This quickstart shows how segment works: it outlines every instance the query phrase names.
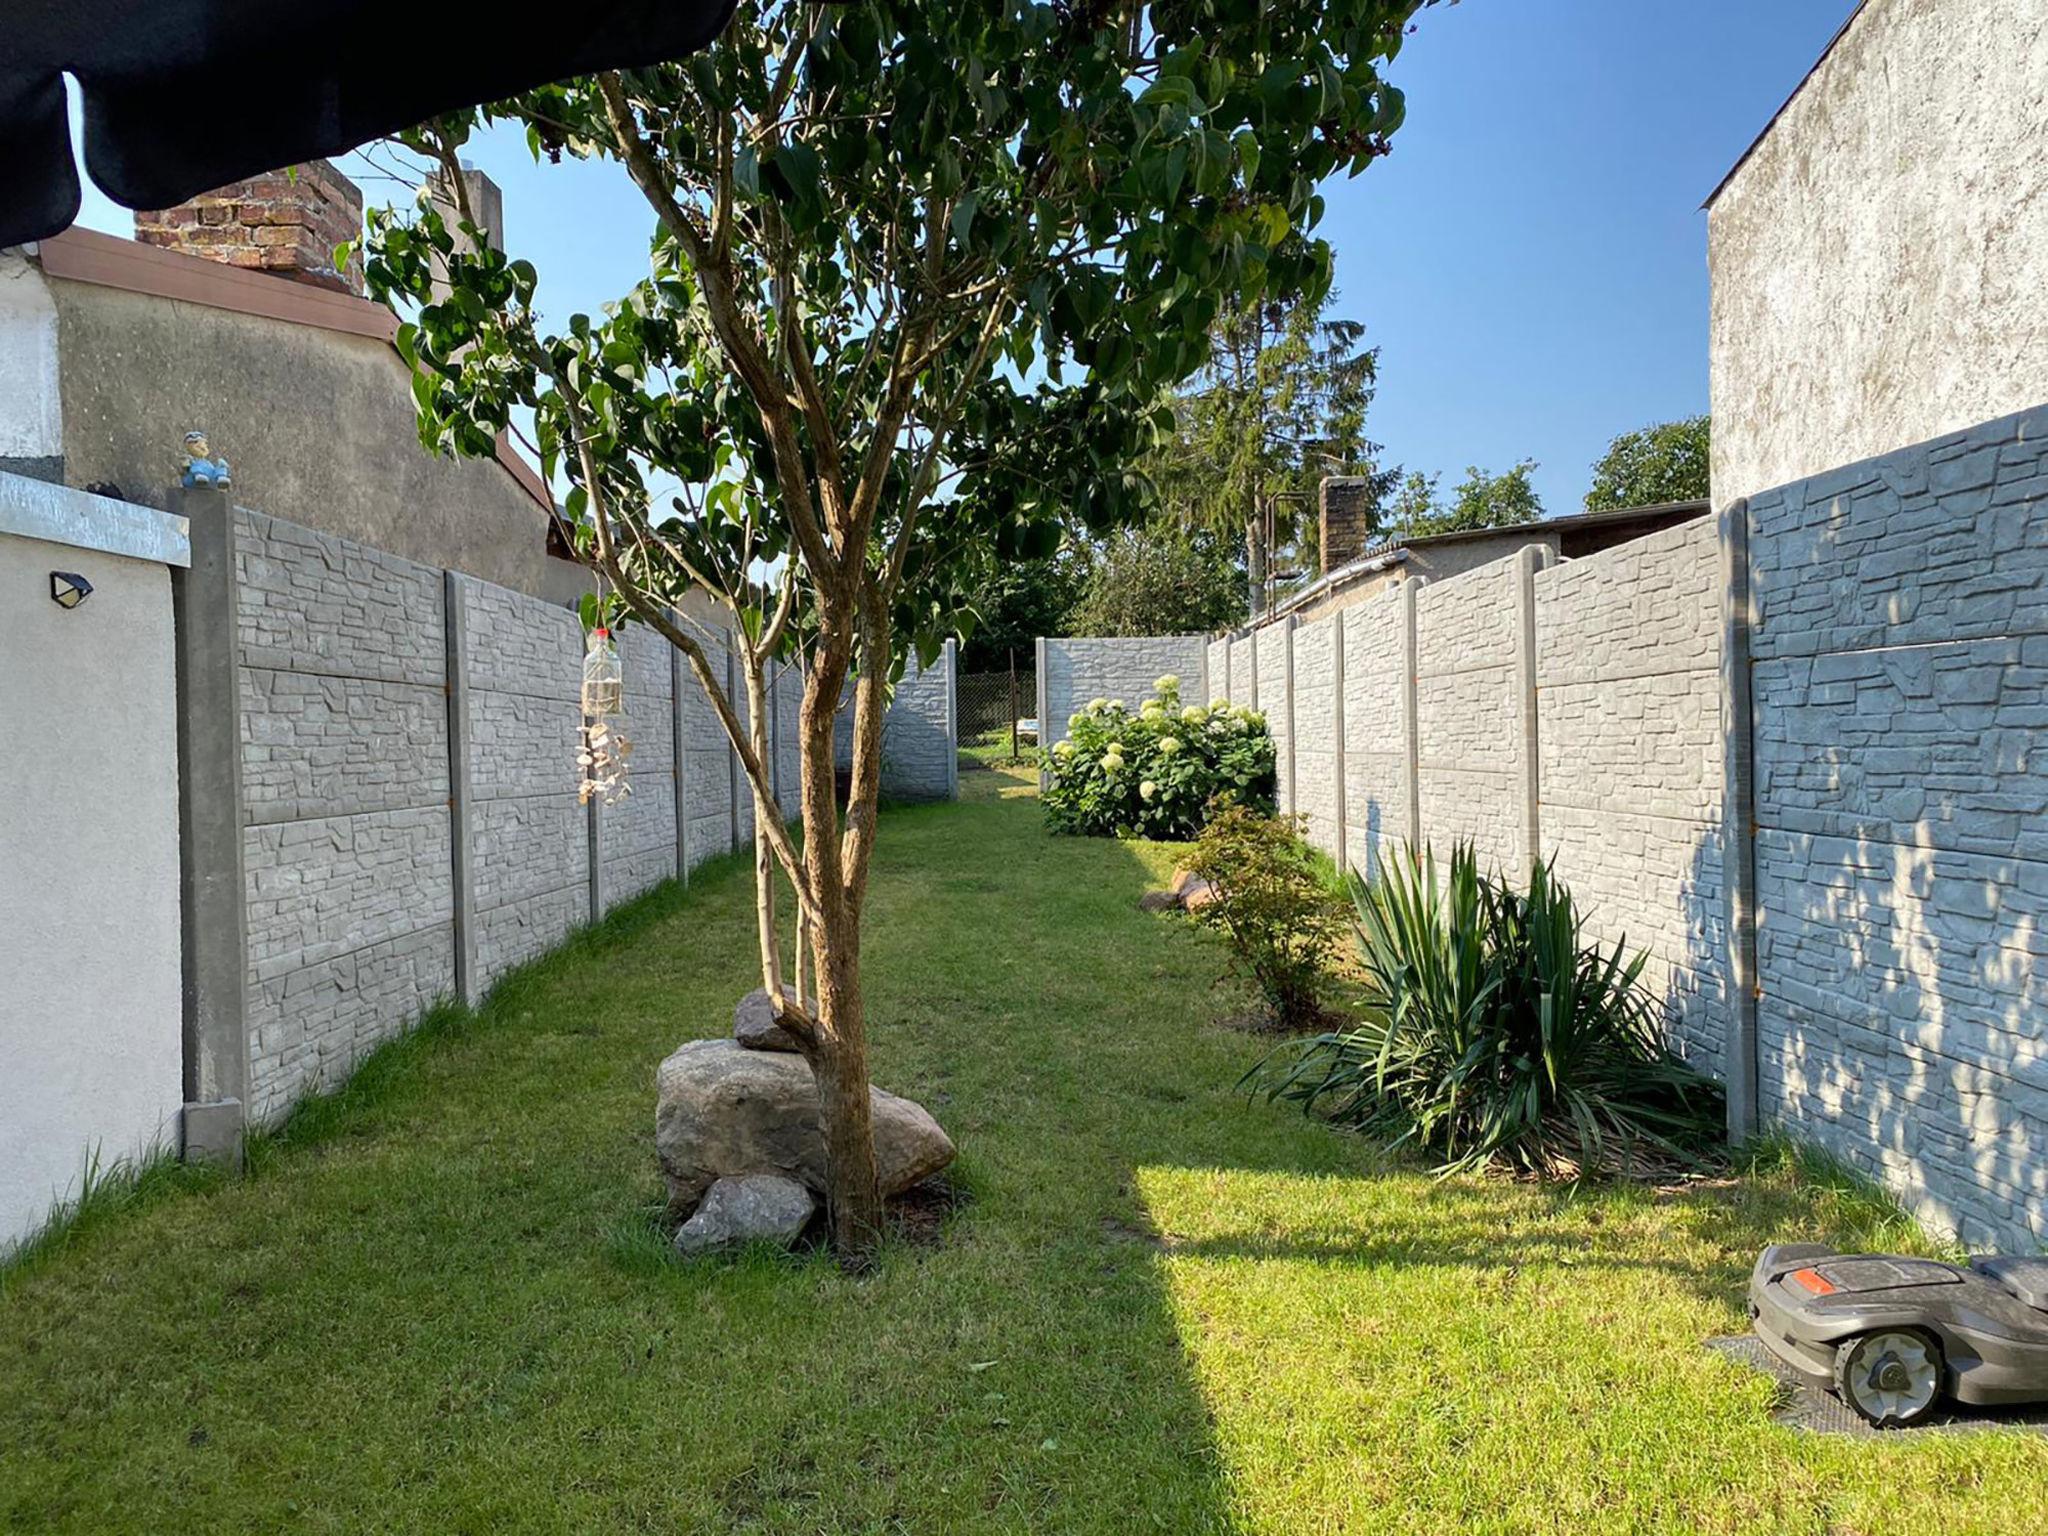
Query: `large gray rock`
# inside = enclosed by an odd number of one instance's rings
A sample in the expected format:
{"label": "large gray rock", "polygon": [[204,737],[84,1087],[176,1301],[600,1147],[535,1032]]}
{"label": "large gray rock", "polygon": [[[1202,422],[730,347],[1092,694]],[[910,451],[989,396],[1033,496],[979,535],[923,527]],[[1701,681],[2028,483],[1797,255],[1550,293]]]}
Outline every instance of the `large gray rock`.
{"label": "large gray rock", "polygon": [[685,1257],[748,1241],[769,1241],[788,1247],[800,1236],[817,1209],[816,1199],[803,1184],[781,1175],[761,1173],[719,1178],[711,1185],[697,1209],[675,1234],[674,1248]]}
{"label": "large gray rock", "polygon": [[[747,1049],[731,1038],[687,1042],[662,1063],[657,1074],[656,1150],[668,1187],[671,1211],[693,1212],[712,1184],[722,1177],[752,1173],[782,1173],[821,1195],[826,1189],[824,1150],[812,1071],[802,1056]],[[956,1153],[952,1142],[929,1113],[912,1101],[871,1087],[871,1103],[879,1177],[884,1195],[895,1194],[948,1166]]]}
{"label": "large gray rock", "polygon": [[796,1053],[800,1051],[799,1043],[778,1023],[765,988],[758,988],[745,996],[735,1009],[734,1038],[740,1045],[754,1050]]}

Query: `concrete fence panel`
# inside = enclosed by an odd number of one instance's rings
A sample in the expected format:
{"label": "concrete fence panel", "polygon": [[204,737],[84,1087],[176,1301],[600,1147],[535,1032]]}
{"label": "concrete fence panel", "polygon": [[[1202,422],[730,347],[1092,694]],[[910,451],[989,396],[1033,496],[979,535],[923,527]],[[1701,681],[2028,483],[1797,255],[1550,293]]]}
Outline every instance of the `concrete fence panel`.
{"label": "concrete fence panel", "polygon": [[1648,953],[1645,983],[1663,1003],[1672,1041],[1694,1063],[1719,1073],[1727,1024],[1722,835],[1721,619],[1715,524],[1701,519],[1541,573],[1535,579],[1541,849],[1585,909],[1594,935]]}
{"label": "concrete fence panel", "polygon": [[1345,783],[1346,861],[1348,866],[1373,879],[1415,834],[1413,759],[1415,585],[1405,583],[1344,612],[1342,667]]}
{"label": "concrete fence panel", "polygon": [[1497,869],[1517,879],[1525,878],[1534,847],[1528,802],[1534,749],[1528,730],[1527,658],[1523,626],[1529,565],[1512,558],[1421,588],[1416,597],[1416,767],[1422,838],[1442,860],[1457,842],[1471,841],[1483,868]]}
{"label": "concrete fence panel", "polygon": [[1201,694],[1201,701],[1207,705],[1229,697],[1233,638],[1227,635],[1208,643],[1205,658],[1205,686]]}
{"label": "concrete fence panel", "polygon": [[2048,715],[2048,406],[1750,498],[1747,533],[1750,554],[1760,1108],[1887,1179],[1920,1213],[1975,1243],[2048,1243],[2048,985],[2039,980],[2048,910],[2048,754],[2035,749]]}
{"label": "concrete fence panel", "polygon": [[677,874],[676,856],[675,737],[672,692],[674,651],[665,638],[644,625],[627,627],[618,637],[624,680],[625,731],[634,748],[628,761],[627,795],[616,803],[595,808],[606,867],[602,886],[606,911]]}
{"label": "concrete fence panel", "polygon": [[1339,613],[1298,626],[1293,635],[1293,682],[1291,716],[1294,810],[1305,817],[1309,841],[1341,862],[1344,855],[1343,637],[1344,617]]}
{"label": "concrete fence panel", "polygon": [[1120,700],[1133,712],[1152,694],[1155,681],[1165,674],[1181,678],[1183,700],[1190,703],[1206,694],[1202,681],[1209,645],[1202,635],[1134,638],[1052,638],[1042,642],[1041,683],[1043,745],[1048,748],[1067,737],[1067,719],[1096,698]]}
{"label": "concrete fence panel", "polygon": [[258,1124],[273,1120],[299,1096],[337,1085],[365,1053],[456,986],[443,579],[438,570],[238,509],[236,591],[246,895],[248,1114]]}

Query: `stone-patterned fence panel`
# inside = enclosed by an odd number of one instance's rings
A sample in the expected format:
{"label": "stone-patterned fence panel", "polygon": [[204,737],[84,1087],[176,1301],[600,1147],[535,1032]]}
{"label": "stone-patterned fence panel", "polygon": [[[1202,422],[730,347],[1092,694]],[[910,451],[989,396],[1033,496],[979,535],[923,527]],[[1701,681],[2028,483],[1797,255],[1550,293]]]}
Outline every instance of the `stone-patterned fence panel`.
{"label": "stone-patterned fence panel", "polygon": [[455,949],[443,580],[439,571],[247,511],[235,510],[235,635],[232,655],[241,714],[248,1114],[258,1122],[274,1119],[298,1097],[333,1086],[389,1031],[388,1020],[412,1018],[455,988]]}
{"label": "stone-patterned fence panel", "polygon": [[1421,588],[1416,597],[1416,777],[1423,840],[1442,859],[1457,842],[1471,841],[1483,868],[1496,868],[1516,880],[1524,879],[1537,842],[1530,814],[1535,744],[1530,738],[1529,656],[1525,631],[1534,561],[1515,557]]}
{"label": "stone-patterned fence panel", "polygon": [[1155,681],[1166,674],[1180,677],[1185,702],[1211,697],[1205,676],[1209,646],[1205,636],[1184,635],[1163,637],[1042,639],[1038,643],[1038,712],[1042,747],[1049,748],[1068,736],[1067,720],[1095,698],[1120,699],[1133,711],[1152,694]]}
{"label": "stone-patterned fence panel", "polygon": [[1342,611],[1343,730],[1341,736],[1345,826],[1341,857],[1347,866],[1372,878],[1416,835],[1413,764],[1415,759],[1413,694],[1416,586],[1405,582],[1356,607]]}
{"label": "stone-patterned fence panel", "polygon": [[[299,1098],[337,1085],[366,1053],[447,997],[477,1002],[497,979],[646,889],[745,843],[753,831],[752,801],[708,697],[682,656],[643,626],[621,633],[630,793],[609,807],[578,798],[582,630],[573,612],[465,575],[423,566],[195,494],[192,506],[225,552],[220,618],[190,643],[182,693],[233,701],[240,743],[217,799],[236,810],[221,840],[202,839],[207,867],[187,870],[192,882],[243,892],[239,924],[210,924],[192,966],[207,978],[208,1036],[229,1060],[246,1060],[245,1121],[273,1123]],[[944,798],[956,792],[952,647],[941,665],[906,677],[885,724],[885,791],[899,798]],[[790,818],[799,813],[801,670],[777,667],[771,681],[771,769],[776,802]],[[735,695],[739,679],[729,650],[707,632],[715,676]]]}
{"label": "stone-patterned fence panel", "polygon": [[2048,754],[2038,746],[2048,719],[2048,406],[1753,497],[1748,504],[1753,724],[1759,1101],[1764,1111],[1885,1178],[1923,1214],[1974,1243],[2048,1244],[2048,988],[2039,965],[2048,941]]}
{"label": "stone-patterned fence panel", "polygon": [[1716,525],[1705,519],[1655,533],[1599,555],[1541,571],[1535,579],[1541,849],[1585,909],[1594,935],[1648,953],[1644,982],[1664,1005],[1671,1040],[1693,1062],[1718,1074],[1727,1033],[1722,823],[1721,616]]}
{"label": "stone-patterned fence panel", "polygon": [[1291,786],[1293,811],[1304,817],[1309,839],[1343,863],[1345,855],[1344,771],[1341,745],[1345,732],[1344,702],[1344,615],[1340,612],[1299,626],[1293,634],[1291,707],[1282,712],[1291,727],[1288,782]]}

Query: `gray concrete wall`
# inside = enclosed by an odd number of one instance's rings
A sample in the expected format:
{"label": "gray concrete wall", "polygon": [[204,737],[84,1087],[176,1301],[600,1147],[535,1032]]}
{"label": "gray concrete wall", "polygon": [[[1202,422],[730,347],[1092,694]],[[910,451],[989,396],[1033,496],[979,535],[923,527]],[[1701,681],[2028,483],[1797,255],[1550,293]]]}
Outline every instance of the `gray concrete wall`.
{"label": "gray concrete wall", "polygon": [[1205,651],[1205,687],[1202,698],[1202,703],[1211,704],[1229,697],[1231,666],[1232,637],[1226,635],[1211,641]]}
{"label": "gray concrete wall", "polygon": [[629,626],[618,636],[625,679],[626,734],[633,745],[625,798],[597,809],[604,858],[603,893],[607,910],[677,874],[677,804],[674,792],[675,740],[671,698],[673,648],[662,636],[642,626]]}
{"label": "gray concrete wall", "polygon": [[2048,993],[2037,961],[2048,943],[2048,756],[2034,749],[2048,716],[2048,405],[1749,498],[1748,521],[1755,615],[1752,631],[1761,1101],[1765,1111],[1883,1177],[1922,1215],[1976,1243],[2048,1244]]}
{"label": "gray concrete wall", "polygon": [[[1163,675],[1178,675],[1185,704],[1207,696],[1204,674],[1208,644],[1205,636],[1188,635],[1163,637],[1044,639],[1040,674],[1042,746],[1049,748],[1068,736],[1067,720],[1095,698],[1121,699],[1132,711],[1153,694],[1154,682]],[[1232,702],[1247,703],[1249,698],[1232,691]]]}
{"label": "gray concrete wall", "polygon": [[[0,796],[0,1255],[39,1228],[55,1206],[77,1195],[84,1172],[96,1157],[102,1170],[177,1148],[181,1091],[179,846],[172,587],[164,562],[6,532],[17,523],[0,507]],[[78,572],[95,588],[85,604],[67,612],[50,599],[50,571]]]}
{"label": "gray concrete wall", "polygon": [[1540,572],[1535,578],[1541,848],[1588,914],[1593,935],[1648,953],[1644,982],[1663,1003],[1670,1039],[1693,1062],[1718,1074],[1727,1030],[1722,824],[1721,617],[1716,526],[1705,520],[1654,534],[1608,552]]}
{"label": "gray concrete wall", "polygon": [[1409,843],[1415,823],[1413,709],[1414,586],[1403,586],[1345,611],[1343,618],[1343,667],[1346,858],[1349,867],[1373,879]]}
{"label": "gray concrete wall", "polygon": [[1229,653],[1229,670],[1227,697],[1232,704],[1240,707],[1256,708],[1258,700],[1258,630],[1233,637]]}
{"label": "gray concrete wall", "polygon": [[1443,857],[1456,842],[1471,841],[1482,865],[1522,881],[1535,850],[1527,817],[1527,788],[1533,743],[1524,727],[1519,620],[1524,569],[1520,561],[1500,561],[1442,583],[1423,586],[1417,595],[1416,746],[1422,840]]}
{"label": "gray concrete wall", "polygon": [[2048,290],[2048,67],[2048,0],[1871,0],[1710,207],[1713,490],[1718,504],[2032,406],[2048,396],[2041,295]]}
{"label": "gray concrete wall", "polygon": [[335,1086],[365,1051],[454,988],[453,895],[443,582],[440,571],[246,511],[237,511],[237,656],[241,709],[250,1115],[259,1122],[273,1119],[300,1096]]}
{"label": "gray concrete wall", "polygon": [[1293,810],[1304,817],[1308,838],[1343,862],[1344,855],[1344,773],[1345,755],[1343,667],[1343,616],[1333,615],[1299,625],[1293,633],[1293,708],[1279,712],[1291,718]]}

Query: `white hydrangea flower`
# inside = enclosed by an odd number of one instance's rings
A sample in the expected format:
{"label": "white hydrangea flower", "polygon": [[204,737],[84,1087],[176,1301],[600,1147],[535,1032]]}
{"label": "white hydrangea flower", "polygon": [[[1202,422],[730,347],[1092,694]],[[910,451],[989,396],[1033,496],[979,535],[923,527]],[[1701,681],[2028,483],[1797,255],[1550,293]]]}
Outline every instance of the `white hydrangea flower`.
{"label": "white hydrangea flower", "polygon": [[1155,680],[1154,687],[1155,692],[1162,694],[1179,691],[1181,684],[1181,678],[1174,674],[1166,674]]}
{"label": "white hydrangea flower", "polygon": [[1157,786],[1153,781],[1147,780],[1140,783],[1139,790],[1141,798],[1149,803],[1155,796],[1157,792]]}
{"label": "white hydrangea flower", "polygon": [[1120,699],[1109,700],[1109,708],[1117,712],[1124,712],[1126,708],[1125,702]]}
{"label": "white hydrangea flower", "polygon": [[1109,700],[1099,696],[1091,700],[1087,708],[1089,712],[1100,711],[1107,707]]}
{"label": "white hydrangea flower", "polygon": [[1084,721],[1085,717],[1082,713],[1076,713],[1068,716],[1068,724],[1070,729],[1078,729]]}
{"label": "white hydrangea flower", "polygon": [[1205,723],[1209,717],[1208,710],[1199,706],[1188,706],[1181,711],[1181,719],[1188,724],[1199,726]]}
{"label": "white hydrangea flower", "polygon": [[1166,736],[1160,739],[1159,748],[1162,755],[1170,756],[1178,752],[1182,748],[1182,743],[1179,738],[1172,736]]}
{"label": "white hydrangea flower", "polygon": [[1056,756],[1064,759],[1071,758],[1076,750],[1073,742],[1069,740],[1063,740],[1056,744],[1053,750]]}
{"label": "white hydrangea flower", "polygon": [[1124,766],[1124,759],[1118,754],[1114,752],[1104,753],[1100,761],[1100,765],[1105,772],[1114,774]]}

